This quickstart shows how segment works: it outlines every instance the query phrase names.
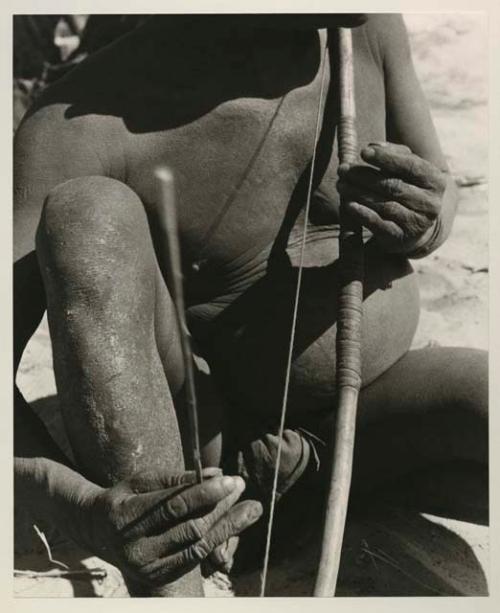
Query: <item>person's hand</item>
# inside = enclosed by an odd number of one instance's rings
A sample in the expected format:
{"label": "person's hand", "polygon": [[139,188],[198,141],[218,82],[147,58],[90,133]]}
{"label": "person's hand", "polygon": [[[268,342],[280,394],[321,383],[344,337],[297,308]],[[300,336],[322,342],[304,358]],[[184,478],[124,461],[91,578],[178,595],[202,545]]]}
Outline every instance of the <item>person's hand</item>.
{"label": "person's hand", "polygon": [[239,477],[222,477],[220,469],[204,469],[204,480],[202,484],[196,484],[194,472],[166,476],[146,474],[140,474],[111,488],[101,490],[85,505],[87,509],[85,535],[86,545],[92,552],[118,567],[127,579],[152,589],[168,584],[190,571],[223,544],[252,524],[262,515],[261,503],[249,500],[234,505],[245,488],[244,481]]}
{"label": "person's hand", "polygon": [[373,143],[361,151],[361,158],[372,166],[351,165],[340,165],[339,170],[338,192],[346,199],[346,208],[352,218],[370,230],[380,245],[386,250],[393,253],[408,253],[417,249],[431,237],[439,216],[447,183],[446,174],[431,163],[412,153],[410,149],[403,145],[387,143]]}

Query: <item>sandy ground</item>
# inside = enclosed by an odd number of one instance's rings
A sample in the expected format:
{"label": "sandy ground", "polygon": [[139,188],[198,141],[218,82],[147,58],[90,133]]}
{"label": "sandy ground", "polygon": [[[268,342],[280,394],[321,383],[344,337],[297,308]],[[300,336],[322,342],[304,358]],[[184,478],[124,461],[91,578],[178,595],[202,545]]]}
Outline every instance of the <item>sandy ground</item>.
{"label": "sandy ground", "polygon": [[[487,100],[487,73],[486,24],[479,15],[470,13],[461,15],[406,15],[416,66],[431,107],[436,126],[451,168],[460,186],[459,209],[452,236],[438,252],[414,264],[419,276],[422,301],[421,322],[414,341],[415,348],[433,344],[488,348],[488,321],[487,298],[488,285]],[[352,522],[348,529],[339,591],[344,595],[485,594],[488,566],[488,528],[434,518],[396,515],[391,511],[375,521]],[[73,568],[106,567],[108,575],[104,581],[15,578],[15,593],[19,596],[127,596],[121,577],[116,569],[66,544],[57,546],[57,535],[47,532],[55,556]],[[54,400],[55,389],[48,330],[45,320],[27,348],[20,368],[19,383],[28,400],[33,402],[50,426],[55,423]],[[285,559],[272,570],[269,587],[270,595],[309,595],[314,571],[316,551],[312,542],[300,543],[293,557]],[[52,567],[28,517],[20,509],[16,513],[16,569],[45,570]],[[233,580],[232,588],[227,577],[219,575],[205,584],[208,596],[256,595],[257,572]]]}

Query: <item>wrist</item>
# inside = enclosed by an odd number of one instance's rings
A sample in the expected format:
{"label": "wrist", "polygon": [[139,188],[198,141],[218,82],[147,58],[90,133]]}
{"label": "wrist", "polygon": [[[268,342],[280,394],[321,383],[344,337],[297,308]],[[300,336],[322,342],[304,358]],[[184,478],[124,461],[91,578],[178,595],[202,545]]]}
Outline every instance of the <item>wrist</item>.
{"label": "wrist", "polygon": [[384,245],[384,242],[379,240],[383,248],[389,253],[395,254],[414,259],[423,258],[433,251],[441,243],[442,227],[442,222],[439,215],[430,227],[421,235],[415,238],[406,240],[396,245]]}
{"label": "wrist", "polygon": [[404,251],[404,255],[408,258],[416,259],[425,257],[431,253],[438,244],[441,235],[442,227],[441,217],[438,215],[431,226],[424,234],[411,244],[407,245],[407,249]]}

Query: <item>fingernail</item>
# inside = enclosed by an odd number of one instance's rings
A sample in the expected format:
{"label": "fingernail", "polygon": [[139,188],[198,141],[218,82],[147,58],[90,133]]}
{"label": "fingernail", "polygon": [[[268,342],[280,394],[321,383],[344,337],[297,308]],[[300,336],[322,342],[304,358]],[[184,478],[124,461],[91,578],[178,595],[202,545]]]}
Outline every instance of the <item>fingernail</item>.
{"label": "fingernail", "polygon": [[261,505],[259,504],[255,504],[250,507],[247,513],[247,517],[249,521],[254,521],[261,517],[263,510]]}
{"label": "fingernail", "polygon": [[370,144],[370,146],[363,149],[363,155],[365,158],[368,157],[373,157],[376,155],[376,151],[372,148],[372,144]]}
{"label": "fingernail", "polygon": [[369,147],[375,146],[382,147],[386,147],[390,144],[388,142],[384,141],[380,141],[376,142],[373,142],[369,143]]}

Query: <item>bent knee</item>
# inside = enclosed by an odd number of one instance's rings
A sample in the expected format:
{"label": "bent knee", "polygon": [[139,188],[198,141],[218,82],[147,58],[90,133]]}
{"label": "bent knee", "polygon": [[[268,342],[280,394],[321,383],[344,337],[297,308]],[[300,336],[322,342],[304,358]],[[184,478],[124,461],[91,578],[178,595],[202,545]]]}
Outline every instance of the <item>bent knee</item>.
{"label": "bent knee", "polygon": [[95,285],[103,274],[109,283],[110,275],[120,268],[126,267],[128,261],[137,263],[149,252],[145,247],[150,238],[146,214],[141,201],[135,192],[119,181],[101,176],[88,176],[70,179],[52,189],[45,200],[36,238],[36,248],[43,275],[51,273],[60,279],[75,279],[78,275],[83,283],[86,277]]}
{"label": "bent knee", "polygon": [[97,230],[106,225],[117,225],[131,228],[137,223],[138,218],[143,219],[145,215],[141,202],[136,193],[123,183],[114,179],[98,176],[85,176],[71,179],[54,187],[48,194],[45,200],[40,223],[40,227],[48,233],[65,233],[76,225],[82,230],[89,229]]}
{"label": "bent knee", "polygon": [[59,259],[69,261],[82,254],[95,252],[96,247],[101,251],[116,252],[126,246],[132,250],[135,242],[142,241],[148,232],[147,219],[142,203],[136,193],[120,181],[100,176],[85,176],[71,179],[58,185],[50,191],[45,200],[36,238],[37,253],[44,258],[50,258],[54,263]]}
{"label": "bent knee", "polygon": [[485,350],[460,348],[455,350],[455,354],[459,363],[460,377],[455,389],[455,393],[457,397],[457,404],[461,405],[464,410],[474,412],[486,417],[488,413],[488,403],[489,389],[488,380],[489,376],[488,369],[488,354]]}
{"label": "bent knee", "polygon": [[426,382],[431,393],[431,397],[436,397],[437,408],[449,409],[463,414],[487,417],[488,411],[488,354],[485,350],[461,347],[439,347],[419,350],[412,353],[426,364],[421,371],[423,375],[430,368],[431,372],[426,376]]}

